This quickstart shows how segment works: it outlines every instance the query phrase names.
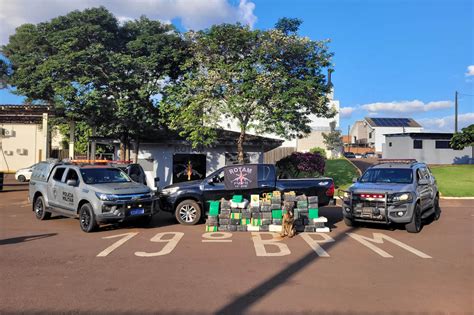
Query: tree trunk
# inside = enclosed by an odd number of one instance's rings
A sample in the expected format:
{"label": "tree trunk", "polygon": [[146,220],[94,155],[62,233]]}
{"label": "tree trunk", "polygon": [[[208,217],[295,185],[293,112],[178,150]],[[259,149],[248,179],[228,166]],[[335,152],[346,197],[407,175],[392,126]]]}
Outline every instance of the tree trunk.
{"label": "tree trunk", "polygon": [[139,142],[139,137],[136,137],[135,146],[135,150],[134,163],[138,163],[139,146],[140,143]]}
{"label": "tree trunk", "polygon": [[240,135],[238,139],[237,147],[238,151],[238,160],[239,164],[243,164],[245,163],[244,154],[244,150],[243,146],[245,139],[246,135],[246,131],[244,127],[241,127],[241,130]]}

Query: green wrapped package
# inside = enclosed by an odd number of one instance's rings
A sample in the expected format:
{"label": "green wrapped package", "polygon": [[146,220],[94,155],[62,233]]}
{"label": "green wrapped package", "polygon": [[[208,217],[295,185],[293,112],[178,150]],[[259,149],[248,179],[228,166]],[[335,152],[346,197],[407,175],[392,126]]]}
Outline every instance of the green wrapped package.
{"label": "green wrapped package", "polygon": [[243,200],[243,196],[241,195],[234,195],[232,199],[233,202],[237,203],[241,203]]}
{"label": "green wrapped package", "polygon": [[315,219],[319,217],[319,209],[317,208],[312,208],[314,209],[309,209],[309,219]]}
{"label": "green wrapped package", "polygon": [[217,225],[215,226],[207,226],[206,224],[206,232],[216,232],[218,231],[218,227]]}
{"label": "green wrapped package", "polygon": [[218,201],[208,201],[210,205],[209,211],[209,215],[214,216],[218,216],[219,214],[219,208],[220,202]]}
{"label": "green wrapped package", "polygon": [[242,218],[242,214],[240,213],[231,213],[230,219],[240,219]]}
{"label": "green wrapped package", "polygon": [[297,207],[300,208],[307,208],[308,206],[308,202],[306,201],[297,201]]}
{"label": "green wrapped package", "polygon": [[241,225],[250,225],[251,223],[251,219],[246,218],[242,218],[244,219],[241,219]]}
{"label": "green wrapped package", "polygon": [[272,210],[272,218],[275,219],[281,219],[283,217],[282,210],[280,209],[278,210]]}
{"label": "green wrapped package", "polygon": [[262,225],[262,221],[263,220],[259,219],[252,218],[251,221],[251,225],[255,226],[259,226]]}

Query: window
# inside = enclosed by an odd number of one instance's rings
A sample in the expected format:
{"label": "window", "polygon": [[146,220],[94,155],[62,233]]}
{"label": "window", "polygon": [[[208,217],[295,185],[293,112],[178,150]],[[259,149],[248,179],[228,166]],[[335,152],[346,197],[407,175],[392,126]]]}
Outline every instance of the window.
{"label": "window", "polygon": [[65,181],[66,183],[69,180],[74,180],[79,181],[79,179],[78,175],[76,171],[72,169],[69,169],[69,170],[66,176]]}
{"label": "window", "polygon": [[422,140],[413,140],[413,148],[416,149],[421,149],[423,148],[423,144]]}
{"label": "window", "polygon": [[[225,165],[227,166],[240,164],[238,161],[238,153],[225,153]],[[244,163],[246,164],[250,163],[250,157],[248,153],[244,153]]]}
{"label": "window", "polygon": [[450,141],[446,141],[438,140],[439,141],[435,141],[435,148],[438,149],[448,149],[452,148],[450,146]]}
{"label": "window", "polygon": [[63,175],[65,171],[65,168],[63,167],[58,167],[60,168],[56,168],[56,170],[54,174],[53,179],[56,181],[61,181]]}
{"label": "window", "polygon": [[117,183],[130,182],[131,181],[127,175],[124,172],[117,168],[83,168],[81,170],[82,178],[86,184],[94,184],[113,183]]}
{"label": "window", "polygon": [[413,179],[413,174],[411,169],[395,169],[389,168],[391,169],[368,169],[361,178],[360,182],[365,183],[412,183]]}
{"label": "window", "polygon": [[198,180],[203,179],[206,175],[206,170],[207,156],[204,154],[173,154],[173,183],[176,183],[194,180]]}
{"label": "window", "polygon": [[389,147],[392,147],[392,142],[389,142]]}

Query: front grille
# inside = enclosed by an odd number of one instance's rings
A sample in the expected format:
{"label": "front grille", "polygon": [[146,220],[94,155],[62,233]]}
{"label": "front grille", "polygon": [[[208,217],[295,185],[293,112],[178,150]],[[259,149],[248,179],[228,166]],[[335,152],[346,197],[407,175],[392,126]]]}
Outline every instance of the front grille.
{"label": "front grille", "polygon": [[115,195],[117,196],[117,200],[121,201],[136,200],[143,199],[147,199],[149,198],[149,194],[148,193],[145,193],[141,194],[131,194]]}
{"label": "front grille", "polygon": [[352,200],[353,212],[354,217],[361,219],[380,221],[384,221],[386,217],[385,218],[386,212],[386,206],[385,199],[367,200],[357,195],[354,195]]}

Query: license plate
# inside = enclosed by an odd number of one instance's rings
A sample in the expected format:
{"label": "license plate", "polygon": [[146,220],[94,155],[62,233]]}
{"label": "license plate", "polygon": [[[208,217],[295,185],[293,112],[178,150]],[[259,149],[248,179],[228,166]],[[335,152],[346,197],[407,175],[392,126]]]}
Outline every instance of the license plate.
{"label": "license plate", "polygon": [[137,215],[144,214],[144,209],[142,208],[137,208],[139,209],[134,209],[130,210],[130,215]]}

